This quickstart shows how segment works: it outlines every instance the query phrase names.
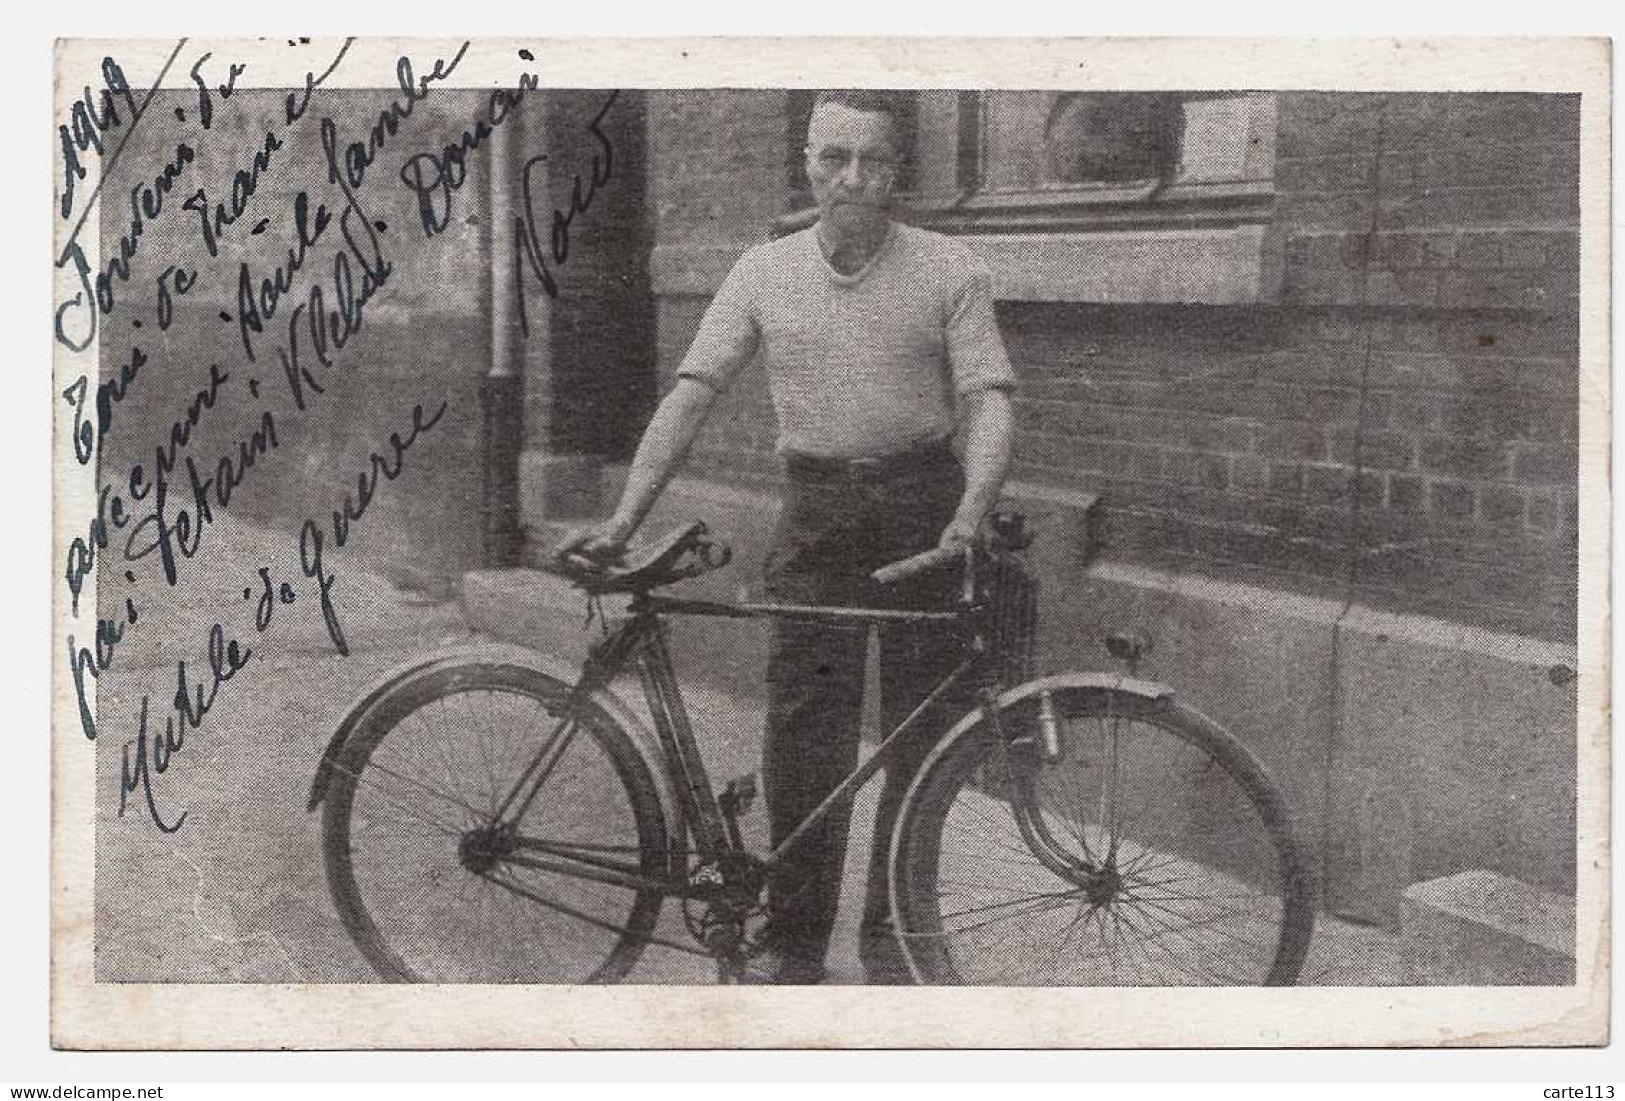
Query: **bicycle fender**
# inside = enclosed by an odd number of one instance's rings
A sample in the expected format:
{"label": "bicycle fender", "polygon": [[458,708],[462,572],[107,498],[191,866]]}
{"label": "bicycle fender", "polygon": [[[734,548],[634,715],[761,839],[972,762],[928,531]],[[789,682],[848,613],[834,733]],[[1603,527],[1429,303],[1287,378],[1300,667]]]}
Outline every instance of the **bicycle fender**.
{"label": "bicycle fender", "polygon": [[1167,685],[1131,676],[1105,671],[1074,671],[1031,680],[1007,690],[997,699],[1000,705],[1017,702],[1043,692],[1069,688],[1094,688],[1118,690],[1158,700],[1174,696],[1174,690]]}
{"label": "bicycle fender", "polygon": [[[364,720],[383,701],[420,678],[435,675],[456,666],[490,662],[522,666],[554,678],[567,685],[576,682],[581,671],[566,662],[541,653],[508,649],[485,651],[466,648],[415,659],[381,676],[341,721],[322,754],[307,801],[307,811],[318,810],[330,786],[334,768],[349,738]],[[669,782],[655,736],[630,707],[613,692],[602,689],[592,694],[592,701],[629,734],[648,765],[669,817],[678,805],[669,788]]]}
{"label": "bicycle fender", "polygon": [[[1121,691],[1158,701],[1172,698],[1175,690],[1161,683],[1105,671],[1078,671],[1058,674],[1025,682],[1001,693],[995,703],[995,708],[1002,709],[1044,693],[1070,689],[1096,689]],[[931,764],[968,730],[985,719],[982,707],[978,705],[965,713],[937,743],[916,775],[923,775]]]}

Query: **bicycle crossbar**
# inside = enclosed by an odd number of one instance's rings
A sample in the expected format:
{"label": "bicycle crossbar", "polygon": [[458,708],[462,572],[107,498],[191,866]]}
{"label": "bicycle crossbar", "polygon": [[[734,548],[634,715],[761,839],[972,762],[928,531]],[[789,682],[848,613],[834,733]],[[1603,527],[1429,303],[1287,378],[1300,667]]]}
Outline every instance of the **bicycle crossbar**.
{"label": "bicycle crossbar", "polygon": [[643,598],[642,608],[660,614],[692,615],[731,618],[778,618],[820,621],[835,620],[851,620],[865,622],[950,622],[962,620],[965,613],[953,611],[932,611],[759,602],[729,603],[650,595]]}
{"label": "bicycle crossbar", "polygon": [[921,622],[934,621],[955,621],[962,618],[962,613],[841,607],[831,606],[759,603],[739,605],[755,615],[800,618],[839,618],[884,621]]}

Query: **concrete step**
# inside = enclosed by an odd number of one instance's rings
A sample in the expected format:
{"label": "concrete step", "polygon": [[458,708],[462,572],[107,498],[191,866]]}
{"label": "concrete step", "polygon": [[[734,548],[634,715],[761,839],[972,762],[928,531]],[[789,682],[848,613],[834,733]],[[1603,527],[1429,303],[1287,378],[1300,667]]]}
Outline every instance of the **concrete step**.
{"label": "concrete step", "polygon": [[1403,966],[1408,984],[1478,986],[1519,985],[1569,985],[1575,981],[1575,900],[1488,870],[1474,870],[1411,885],[1403,892],[1402,915]]}

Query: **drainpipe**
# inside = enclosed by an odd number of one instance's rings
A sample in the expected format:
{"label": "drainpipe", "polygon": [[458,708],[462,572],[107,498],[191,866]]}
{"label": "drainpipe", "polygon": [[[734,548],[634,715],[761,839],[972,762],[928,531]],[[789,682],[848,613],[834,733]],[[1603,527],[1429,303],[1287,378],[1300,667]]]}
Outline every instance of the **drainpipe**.
{"label": "drainpipe", "polygon": [[484,241],[488,265],[483,278],[490,321],[490,367],[481,384],[482,526],[482,563],[485,569],[512,568],[520,564],[523,543],[519,498],[519,459],[524,433],[523,402],[524,397],[523,348],[514,336],[515,317],[509,251],[502,246],[514,218],[510,200],[513,132],[524,119],[523,113],[492,132],[485,191]]}

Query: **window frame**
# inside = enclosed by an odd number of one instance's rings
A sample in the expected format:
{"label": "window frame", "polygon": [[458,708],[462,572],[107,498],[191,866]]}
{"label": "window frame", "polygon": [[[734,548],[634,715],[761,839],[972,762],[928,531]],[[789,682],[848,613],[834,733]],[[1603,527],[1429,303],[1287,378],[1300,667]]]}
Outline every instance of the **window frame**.
{"label": "window frame", "polygon": [[[894,196],[894,214],[900,220],[949,234],[1078,233],[1169,227],[1227,226],[1267,220],[1274,205],[1273,134],[1269,152],[1270,172],[1255,178],[1188,179],[1182,169],[1190,119],[1177,129],[1177,143],[1164,159],[1165,173],[1135,181],[1083,182],[1032,188],[991,187],[987,183],[989,97],[1007,93],[1042,95],[1045,91],[989,90],[916,91],[915,97],[954,95],[953,149],[931,152],[937,171],[925,172],[919,144],[924,103],[918,97],[911,126],[917,140],[907,161],[908,175]],[[1262,111],[1272,124],[1275,116],[1274,92],[1238,89],[1217,91],[1169,91],[1178,111],[1185,112],[1192,102],[1265,98],[1268,106],[1249,104],[1248,111]],[[791,185],[781,229],[798,227],[816,219],[810,189]],[[932,175],[942,177],[947,163],[952,162],[952,188],[908,186]],[[787,105],[788,126],[797,130],[798,112]],[[804,131],[792,148],[798,158],[804,145]],[[1249,115],[1249,127],[1259,121]]]}

